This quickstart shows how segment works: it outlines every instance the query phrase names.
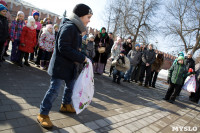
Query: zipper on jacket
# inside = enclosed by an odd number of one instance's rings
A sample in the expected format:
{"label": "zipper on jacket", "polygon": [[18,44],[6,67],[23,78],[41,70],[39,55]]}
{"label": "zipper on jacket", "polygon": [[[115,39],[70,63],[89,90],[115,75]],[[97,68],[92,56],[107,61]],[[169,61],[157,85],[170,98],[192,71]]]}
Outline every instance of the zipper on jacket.
{"label": "zipper on jacket", "polygon": [[175,85],[178,77],[178,75],[180,71],[180,67],[181,68],[179,63],[178,68],[178,73],[176,74],[175,83]]}

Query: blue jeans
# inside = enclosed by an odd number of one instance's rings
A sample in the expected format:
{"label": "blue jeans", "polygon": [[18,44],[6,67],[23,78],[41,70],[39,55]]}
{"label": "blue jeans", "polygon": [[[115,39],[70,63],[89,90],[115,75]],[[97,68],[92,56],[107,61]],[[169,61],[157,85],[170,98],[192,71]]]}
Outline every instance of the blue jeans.
{"label": "blue jeans", "polygon": [[132,74],[134,69],[135,69],[135,66],[131,65],[129,70],[125,73],[124,80],[127,80],[125,81],[130,80]]}
{"label": "blue jeans", "polygon": [[[40,110],[40,114],[47,115],[48,115],[52,107],[52,105],[56,98],[57,98],[60,91],[60,90],[63,80],[54,78],[52,77],[50,81],[50,85],[49,89],[46,93],[42,102],[41,101]],[[62,104],[70,104],[72,100],[71,98],[72,96],[72,92],[75,81],[76,80],[73,80],[67,83],[65,81],[65,85],[64,92],[62,100]]]}
{"label": "blue jeans", "polygon": [[[121,82],[120,81],[124,74],[124,72],[120,71],[119,71],[116,69],[114,69],[113,74],[113,81],[116,81],[117,78],[117,82]],[[118,79],[117,77],[118,75]]]}

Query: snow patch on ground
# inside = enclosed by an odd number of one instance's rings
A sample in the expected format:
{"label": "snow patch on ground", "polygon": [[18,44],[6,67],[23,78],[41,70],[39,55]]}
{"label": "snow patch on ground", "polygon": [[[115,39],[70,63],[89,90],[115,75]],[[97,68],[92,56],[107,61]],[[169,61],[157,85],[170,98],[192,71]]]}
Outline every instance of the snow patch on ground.
{"label": "snow patch on ground", "polygon": [[165,70],[163,69],[159,72],[158,77],[159,78],[167,80],[168,72],[168,70]]}

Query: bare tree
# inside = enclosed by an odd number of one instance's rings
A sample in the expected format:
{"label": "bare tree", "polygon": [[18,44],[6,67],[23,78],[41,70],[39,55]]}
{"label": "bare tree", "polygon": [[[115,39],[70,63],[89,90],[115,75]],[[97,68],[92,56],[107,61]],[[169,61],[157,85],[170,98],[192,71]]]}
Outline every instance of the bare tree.
{"label": "bare tree", "polygon": [[155,12],[159,5],[158,0],[116,0],[110,3],[109,6],[108,10],[113,12],[108,16],[109,24],[108,22],[109,27],[109,30],[112,29],[114,34],[117,34],[121,36],[121,37],[125,37],[128,35],[134,36],[133,37],[133,44],[134,42],[134,45],[138,38],[143,42],[147,42],[146,41],[151,32],[155,31],[155,27],[157,26],[153,25],[153,24],[151,20],[152,18],[155,14]]}
{"label": "bare tree", "polygon": [[165,36],[172,37],[175,41],[179,42],[181,41],[182,42],[181,44],[179,43],[175,44],[179,47],[184,47],[184,49],[186,53],[190,50],[191,50],[194,52],[195,52],[200,48],[199,43],[200,38],[199,34],[200,26],[200,0],[192,0],[194,1],[188,0],[174,0],[167,4],[166,6],[166,10],[167,16],[166,14],[166,19],[164,20],[166,25],[165,24],[164,30]]}

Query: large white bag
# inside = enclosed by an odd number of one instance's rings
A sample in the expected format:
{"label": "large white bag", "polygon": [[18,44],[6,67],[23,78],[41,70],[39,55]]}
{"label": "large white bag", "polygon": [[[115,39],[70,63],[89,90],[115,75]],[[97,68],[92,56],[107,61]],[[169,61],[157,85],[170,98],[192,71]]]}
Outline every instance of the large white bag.
{"label": "large white bag", "polygon": [[87,58],[87,63],[83,69],[75,83],[73,90],[72,99],[73,104],[76,111],[76,114],[79,114],[81,112],[90,104],[94,94],[94,81],[93,66],[91,60]]}
{"label": "large white bag", "polygon": [[183,85],[182,89],[183,89],[189,92],[196,92],[196,82],[195,75],[191,77],[189,77],[187,78],[184,85]]}

